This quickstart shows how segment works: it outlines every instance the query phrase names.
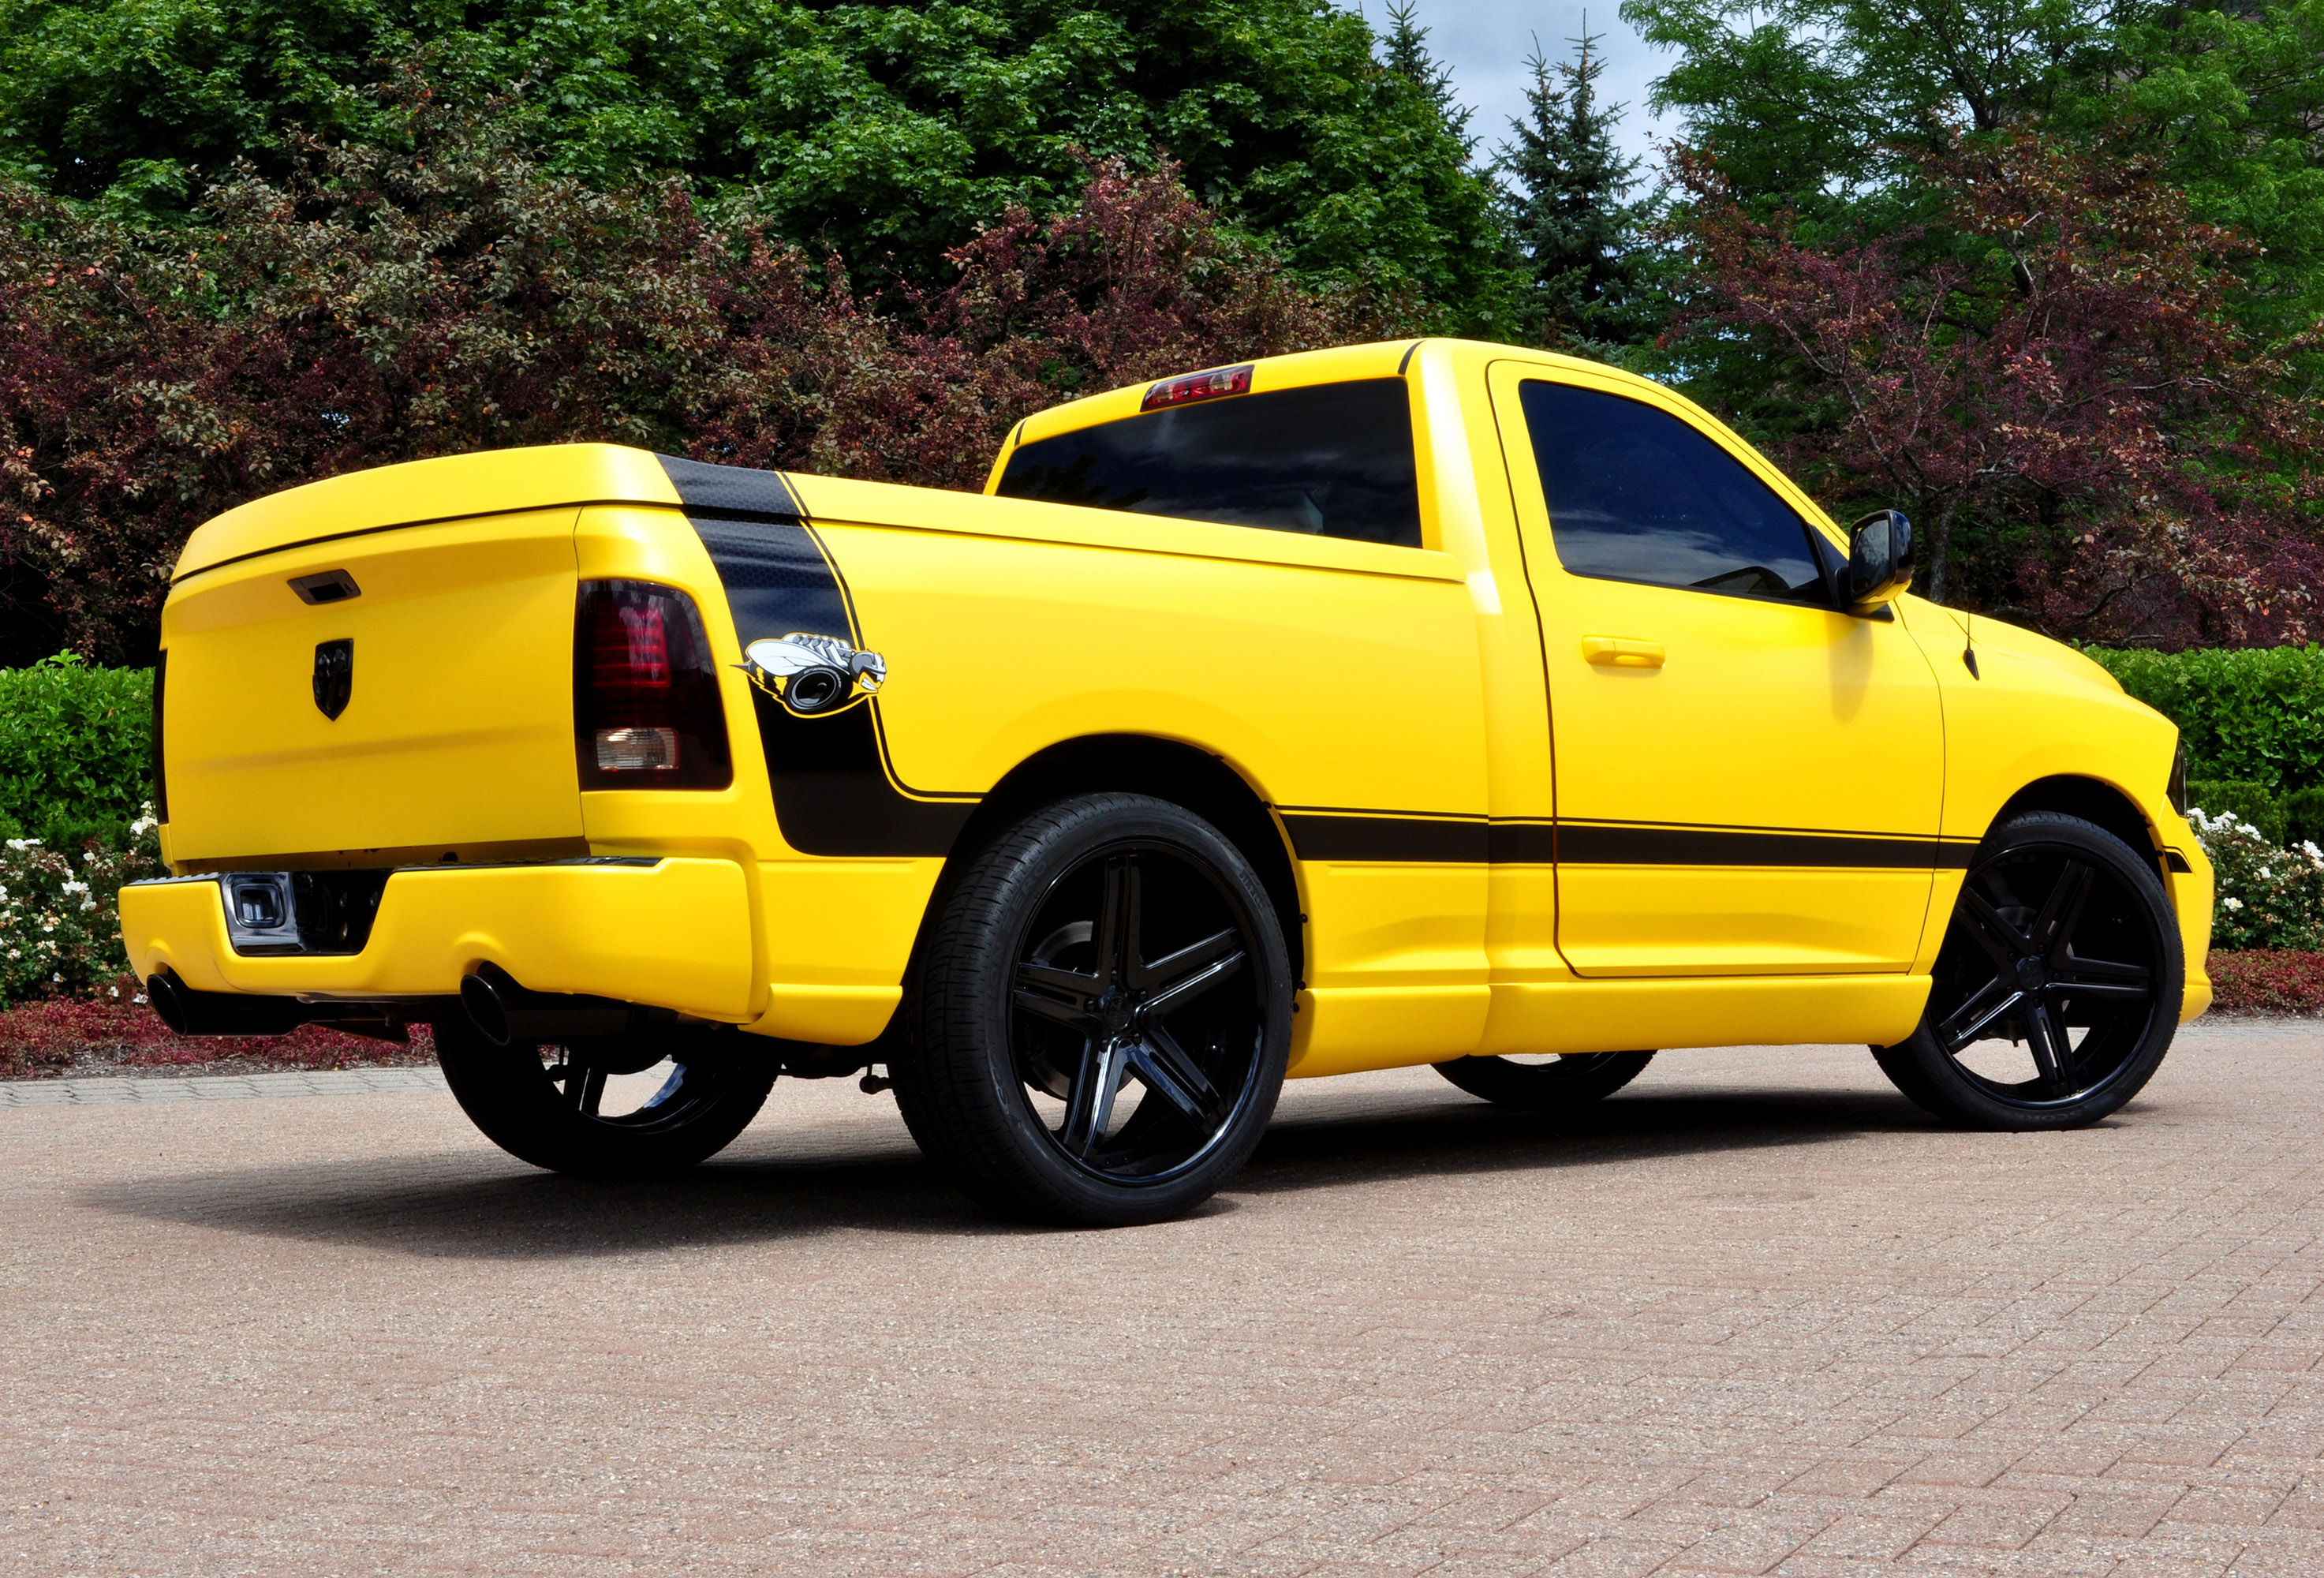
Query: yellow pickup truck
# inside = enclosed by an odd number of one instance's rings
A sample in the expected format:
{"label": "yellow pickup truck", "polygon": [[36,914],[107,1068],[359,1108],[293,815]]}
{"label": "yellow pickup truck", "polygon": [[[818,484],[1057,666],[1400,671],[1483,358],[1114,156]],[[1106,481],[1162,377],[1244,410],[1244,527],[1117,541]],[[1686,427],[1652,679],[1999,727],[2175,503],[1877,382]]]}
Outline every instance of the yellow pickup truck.
{"label": "yellow pickup truck", "polygon": [[597,444],[474,454],[344,475],[251,503],[202,526],[176,566],[154,697],[166,879],[123,891],[124,940],[162,1017],[189,1034],[429,1025],[452,1091],[489,1137],[539,1166],[612,1174],[691,1165],[734,1138],[781,1073],[890,1083],[918,1141],[963,1186],[1002,1210],[1120,1223],[1181,1213],[1219,1187],[1258,1142],[1284,1080],[1427,1063],[1484,1099],[1547,1108],[1604,1097],[1666,1047],[1858,1041],[1914,1100],[1955,1121],[2018,1130],[2086,1124],[2118,1109],[2152,1076],[2179,1023],[2204,1010],[2211,872],[2184,818],[2175,730],[2064,645],[1910,597],[1911,523],[1884,511],[1848,530],[1701,408],[1642,378],[1542,352],[1434,338],[1271,358],[1093,396],[1030,417],[1010,436],[982,496],[717,466]]}

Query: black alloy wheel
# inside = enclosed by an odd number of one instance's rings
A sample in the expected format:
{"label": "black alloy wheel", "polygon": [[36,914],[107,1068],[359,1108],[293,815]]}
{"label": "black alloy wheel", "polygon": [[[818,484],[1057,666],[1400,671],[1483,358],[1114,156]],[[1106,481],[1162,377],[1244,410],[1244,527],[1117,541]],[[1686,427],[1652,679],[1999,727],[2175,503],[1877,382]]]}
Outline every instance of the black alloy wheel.
{"label": "black alloy wheel", "polygon": [[2033,813],[2012,820],[1987,838],[1967,873],[1934,970],[1932,994],[1915,1034],[1896,1047],[1874,1049],[1884,1069],[1904,1094],[1940,1116],[1977,1127],[2010,1130],[2061,1129],[2090,1124],[2117,1111],[2150,1080],[2175,1034],[2183,991],[2183,961],[2176,918],[2153,865],[2094,824],[2054,813]]}
{"label": "black alloy wheel", "polygon": [[729,1144],[756,1115],[769,1094],[779,1066],[772,1048],[757,1049],[734,1031],[666,1029],[623,1037],[495,1046],[464,1020],[438,1022],[433,1029],[438,1060],[456,1099],[484,1134],[513,1156],[540,1167],[586,1176],[634,1177],[680,1170],[700,1162]]}
{"label": "black alloy wheel", "polygon": [[1642,1073],[1655,1054],[1649,1050],[1558,1055],[1526,1055],[1464,1057],[1434,1065],[1437,1072],[1456,1087],[1495,1104],[1539,1111],[1551,1111],[1584,1106],[1611,1095]]}
{"label": "black alloy wheel", "polygon": [[1001,1211],[1047,1220],[1115,1226],[1177,1216],[1209,1196],[1245,1161],[1272,1113],[1287,1057],[1291,991],[1286,953],[1271,904],[1247,859],[1212,826],[1177,806],[1143,797],[1109,793],[1064,802],[1019,823],[974,858],[949,896],[915,979],[915,1037],[890,1066],[900,1108],[921,1147],[972,1195]]}

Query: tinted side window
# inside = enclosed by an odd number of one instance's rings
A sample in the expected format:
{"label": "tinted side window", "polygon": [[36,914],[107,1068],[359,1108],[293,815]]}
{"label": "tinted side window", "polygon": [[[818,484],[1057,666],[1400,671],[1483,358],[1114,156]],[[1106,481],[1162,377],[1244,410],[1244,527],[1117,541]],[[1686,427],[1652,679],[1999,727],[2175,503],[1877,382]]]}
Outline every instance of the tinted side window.
{"label": "tinted side window", "polygon": [[1121,419],[1022,446],[1011,454],[999,487],[1001,495],[1415,547],[1421,542],[1416,466],[1406,383],[1390,378],[1320,385],[1228,398]]}
{"label": "tinted side window", "polygon": [[1826,586],[1807,522],[1745,466],[1686,422],[1637,401],[1559,383],[1529,381],[1521,385],[1521,404],[1538,462],[1556,553],[1569,573],[1794,601],[1826,601]]}

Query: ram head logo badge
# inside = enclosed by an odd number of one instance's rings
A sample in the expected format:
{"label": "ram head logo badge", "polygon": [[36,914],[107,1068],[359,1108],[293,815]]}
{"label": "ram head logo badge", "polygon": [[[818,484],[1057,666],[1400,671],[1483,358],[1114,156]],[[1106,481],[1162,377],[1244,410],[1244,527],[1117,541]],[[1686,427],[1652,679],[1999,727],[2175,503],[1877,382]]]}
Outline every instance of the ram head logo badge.
{"label": "ram head logo badge", "polygon": [[878,690],[887,676],[887,666],[880,654],[857,650],[841,638],[794,632],[780,638],[755,641],[745,649],[745,662],[740,666],[754,684],[777,697],[788,710],[802,716],[827,715]]}
{"label": "ram head logo badge", "polygon": [[350,639],[343,639],[317,644],[312,674],[312,692],[315,704],[327,718],[334,721],[344,712],[351,697],[354,641]]}

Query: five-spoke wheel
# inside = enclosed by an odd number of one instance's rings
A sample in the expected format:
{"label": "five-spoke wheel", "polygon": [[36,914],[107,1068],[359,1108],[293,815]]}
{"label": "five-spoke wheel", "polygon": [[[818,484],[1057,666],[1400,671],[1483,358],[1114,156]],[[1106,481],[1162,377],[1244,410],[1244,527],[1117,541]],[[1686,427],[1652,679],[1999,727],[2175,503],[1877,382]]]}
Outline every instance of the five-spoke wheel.
{"label": "five-spoke wheel", "polygon": [[2184,971],[2174,915],[2152,864],[2098,827],[2071,817],[2039,812],[2014,819],[1987,837],[1967,872],[1934,972],[1934,984],[1922,1023],[1909,1040],[1875,1053],[1903,1092],[1938,1114],[1978,1126],[2016,1129],[2064,1128],[2093,1122],[2121,1108],[2147,1082],[2168,1048],[2178,1020]]}
{"label": "five-spoke wheel", "polygon": [[1069,801],[1028,817],[975,855],[951,891],[917,974],[914,1038],[890,1066],[901,1110],[921,1146],[972,1193],[1001,1209],[1046,1218],[1102,1223],[1141,1222],[1179,1213],[1210,1195],[1246,1158],[1272,1112],[1288,1051],[1291,982],[1281,930],[1263,886],[1239,849],[1202,818],[1160,800],[1113,793]]}

